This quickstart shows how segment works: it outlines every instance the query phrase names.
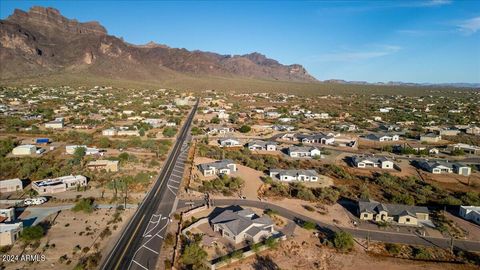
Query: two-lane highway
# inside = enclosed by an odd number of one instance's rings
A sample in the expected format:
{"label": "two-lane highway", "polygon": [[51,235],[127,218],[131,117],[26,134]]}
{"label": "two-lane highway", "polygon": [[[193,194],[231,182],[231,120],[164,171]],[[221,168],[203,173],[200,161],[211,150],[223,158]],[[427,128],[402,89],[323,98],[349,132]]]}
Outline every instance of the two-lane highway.
{"label": "two-lane highway", "polygon": [[109,270],[114,269],[154,269],[156,265],[165,234],[165,229],[170,221],[170,215],[175,207],[176,195],[182,179],[186,159],[188,154],[189,142],[191,140],[190,127],[197,109],[199,101],[198,99],[185,122],[178,136],[174,146],[163,166],[158,178],[149,192],[144,199],[129,223],[122,232],[120,237],[111,251],[104,260],[101,269]]}

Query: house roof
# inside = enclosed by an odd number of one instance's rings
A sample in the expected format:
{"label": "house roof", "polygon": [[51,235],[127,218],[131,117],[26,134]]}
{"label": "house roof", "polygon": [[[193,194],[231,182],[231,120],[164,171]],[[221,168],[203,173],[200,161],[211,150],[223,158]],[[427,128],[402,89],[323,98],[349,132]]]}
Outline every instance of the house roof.
{"label": "house roof", "polygon": [[352,159],[355,162],[353,163],[358,163],[368,161],[374,163],[380,163],[388,161],[393,162],[390,158],[385,157],[365,156],[353,156]]}
{"label": "house roof", "polygon": [[363,212],[378,213],[383,210],[389,213],[389,215],[394,216],[407,214],[413,216],[414,216],[418,213],[424,213],[428,214],[429,212],[428,208],[421,206],[414,206],[395,204],[384,204],[371,200],[367,201],[359,201],[358,204],[360,212],[361,213]]}
{"label": "house roof", "polygon": [[229,159],[225,159],[221,160],[213,162],[200,164],[199,167],[202,170],[208,170],[212,168],[212,167],[218,169],[228,168],[228,165],[233,164],[235,164],[233,160]]}
{"label": "house roof", "polygon": [[[248,229],[247,233],[253,236],[262,230],[266,226],[273,225],[273,221],[267,216],[260,217],[254,213],[251,209],[243,209],[239,211],[226,210],[221,213],[217,216],[212,219],[211,222],[213,224],[221,224],[230,230],[234,235],[238,235]],[[256,224],[259,226],[252,226],[254,227],[258,227],[259,231],[250,229],[249,227]]]}
{"label": "house roof", "polygon": [[288,151],[291,152],[309,152],[315,149],[319,150],[315,147],[309,146],[292,146],[288,148]]}
{"label": "house roof", "polygon": [[281,175],[286,175],[290,176],[295,177],[299,175],[316,176],[318,176],[317,172],[314,170],[299,170],[291,169],[293,170],[275,169],[270,169],[270,172],[277,173]]}

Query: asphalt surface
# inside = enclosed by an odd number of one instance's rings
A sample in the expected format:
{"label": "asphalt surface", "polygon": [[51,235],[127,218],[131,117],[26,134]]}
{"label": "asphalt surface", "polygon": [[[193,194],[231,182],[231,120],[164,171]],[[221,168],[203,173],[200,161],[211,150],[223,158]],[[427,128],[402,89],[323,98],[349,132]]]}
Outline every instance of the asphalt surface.
{"label": "asphalt surface", "polygon": [[131,269],[135,270],[139,269],[155,269],[163,241],[166,231],[165,229],[170,221],[170,215],[174,210],[177,201],[176,197],[179,186],[182,179],[189,146],[189,141],[191,140],[190,127],[198,106],[198,101],[197,101],[180,132],[173,148],[165,162],[161,171],[153,187],[146,196],[129,223],[124,229],[116,244],[104,260],[101,269],[109,270],[116,269]]}
{"label": "asphalt surface", "polygon": [[[370,240],[391,243],[395,243],[417,245],[431,246],[449,249],[451,245],[451,239],[447,238],[425,237],[420,235],[401,233],[390,232],[375,230],[368,230],[362,229],[341,227],[319,221],[271,203],[258,201],[237,199],[214,199],[211,204],[212,207],[217,207],[233,205],[237,205],[247,207],[251,207],[263,209],[271,209],[277,211],[282,216],[288,219],[298,222],[307,221],[316,223],[319,230],[329,233],[339,231],[346,231],[352,234],[357,239],[367,239],[367,236]],[[462,240],[456,239],[452,242],[455,249],[474,252],[480,252],[480,242],[476,241]],[[194,201],[179,201],[178,208],[193,207],[201,205],[206,202],[203,200],[196,200]]]}

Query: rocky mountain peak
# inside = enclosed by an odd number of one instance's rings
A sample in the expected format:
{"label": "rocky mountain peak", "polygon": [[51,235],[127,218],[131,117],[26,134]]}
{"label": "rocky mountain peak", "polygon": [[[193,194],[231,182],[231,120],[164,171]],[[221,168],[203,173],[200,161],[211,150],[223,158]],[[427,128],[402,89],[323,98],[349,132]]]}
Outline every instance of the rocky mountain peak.
{"label": "rocky mountain peak", "polygon": [[15,9],[14,13],[6,19],[8,21],[17,23],[22,25],[41,29],[46,28],[50,28],[50,30],[66,32],[72,34],[100,34],[107,35],[107,30],[96,21],[80,23],[76,20],[71,20],[61,15],[60,11],[55,8],[34,6],[27,12],[17,9]]}

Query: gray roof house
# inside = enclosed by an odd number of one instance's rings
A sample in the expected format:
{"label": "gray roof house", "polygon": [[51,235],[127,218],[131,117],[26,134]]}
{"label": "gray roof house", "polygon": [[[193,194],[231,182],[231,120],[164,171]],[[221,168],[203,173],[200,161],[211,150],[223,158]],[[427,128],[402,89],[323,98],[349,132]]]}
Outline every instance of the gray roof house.
{"label": "gray roof house", "polygon": [[425,160],[423,161],[416,161],[416,165],[420,168],[431,173],[435,174],[450,173],[454,173],[465,176],[469,176],[471,173],[471,169],[469,166],[459,163],[454,163],[442,161],[434,161],[430,162]]}
{"label": "gray roof house", "polygon": [[277,142],[267,141],[256,140],[248,143],[247,144],[247,148],[253,151],[256,150],[272,151],[276,151],[277,149]]}
{"label": "gray roof house", "polygon": [[317,134],[310,135],[306,134],[297,134],[296,136],[299,141],[303,143],[316,143],[325,144],[327,145],[332,144],[335,142],[335,138],[334,136],[330,134],[319,133]]}
{"label": "gray roof house", "polygon": [[429,212],[428,208],[419,206],[402,205],[398,204],[386,204],[380,203],[376,201],[370,200],[365,201],[358,201],[358,215],[361,220],[366,220],[378,222],[395,222],[399,224],[419,226],[422,223],[430,223],[429,218]]}
{"label": "gray roof house", "polygon": [[224,159],[224,160],[217,161],[198,165],[199,170],[201,171],[204,176],[209,176],[221,174],[225,174],[227,175],[237,170],[236,165],[233,161],[233,160],[228,159]]}
{"label": "gray roof house", "polygon": [[354,166],[358,168],[377,168],[388,169],[392,169],[394,168],[394,164],[392,160],[386,157],[364,156],[353,156],[351,159]]}
{"label": "gray roof house", "polygon": [[260,241],[264,238],[268,238],[275,233],[273,226],[275,225],[272,220],[267,216],[261,217],[257,215],[250,209],[244,209],[240,208],[241,210],[234,211],[232,210],[225,210],[209,221],[215,232],[219,232],[225,238],[237,244],[246,241],[254,242],[255,243]]}
{"label": "gray roof house", "polygon": [[292,146],[287,149],[287,151],[289,156],[292,157],[308,157],[319,156],[321,155],[321,151],[315,147],[304,147],[296,146]]}
{"label": "gray roof house", "polygon": [[232,138],[222,138],[224,139],[219,139],[218,142],[221,147],[235,147],[240,146],[240,141],[236,139]]}
{"label": "gray roof house", "polygon": [[272,169],[268,172],[270,173],[270,177],[276,177],[282,181],[314,181],[312,182],[318,181],[319,178],[317,172],[314,170],[290,170],[276,169]]}

